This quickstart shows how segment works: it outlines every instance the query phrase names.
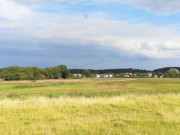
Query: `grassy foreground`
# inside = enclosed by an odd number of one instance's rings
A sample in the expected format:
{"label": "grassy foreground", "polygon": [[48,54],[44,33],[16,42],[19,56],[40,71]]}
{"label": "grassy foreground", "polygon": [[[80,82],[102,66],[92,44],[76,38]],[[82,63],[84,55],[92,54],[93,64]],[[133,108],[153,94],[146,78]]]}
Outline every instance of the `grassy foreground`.
{"label": "grassy foreground", "polygon": [[0,135],[78,135],[154,135],[180,135],[180,80],[178,79],[84,79],[82,80],[75,80],[43,81],[31,82],[27,81],[19,82],[0,82]]}

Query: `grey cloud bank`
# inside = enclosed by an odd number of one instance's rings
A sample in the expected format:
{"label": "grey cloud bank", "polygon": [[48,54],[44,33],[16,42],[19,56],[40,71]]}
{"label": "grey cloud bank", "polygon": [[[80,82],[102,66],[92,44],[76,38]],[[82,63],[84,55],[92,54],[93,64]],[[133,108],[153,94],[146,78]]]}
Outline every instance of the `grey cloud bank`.
{"label": "grey cloud bank", "polygon": [[123,3],[132,4],[139,8],[144,9],[150,12],[154,13],[167,15],[180,12],[180,1],[178,0],[125,0],[127,1],[121,0],[113,0],[115,1]]}
{"label": "grey cloud bank", "polygon": [[[1,0],[0,9],[0,54],[1,66],[19,65],[21,62],[21,66],[34,65],[43,67],[64,64],[68,65],[71,68],[90,68],[94,69],[103,68],[123,68],[127,67],[153,69],[157,67],[170,66],[178,66],[176,61],[180,56],[180,35],[178,35],[178,26],[157,26],[146,23],[137,24],[133,24],[126,21],[116,20],[111,20],[104,17],[98,18],[95,13],[88,14],[88,18],[84,18],[83,16],[51,13],[43,13],[35,10],[22,2],[28,2],[22,0],[17,1],[11,0]],[[153,4],[148,1],[144,2],[140,0],[129,0],[125,3],[131,3],[139,7],[153,9]],[[33,3],[54,2],[62,2],[62,0],[46,1],[42,1],[34,0],[34,1],[27,1]],[[156,3],[162,5],[163,3],[161,0]],[[174,3],[169,2],[172,8]],[[171,60],[167,64],[166,60]],[[119,0],[118,2],[123,2]]]}
{"label": "grey cloud bank", "polygon": [[[36,50],[21,50],[14,48],[4,47],[4,48],[0,50],[0,63],[1,67],[12,66],[12,65],[27,66],[38,66],[43,68],[51,66],[55,66],[61,64],[65,64],[70,68],[85,68],[83,69],[89,68],[93,69],[116,68],[134,68],[149,69],[153,69],[165,66],[167,66],[166,60],[160,59],[150,59],[140,56],[132,56],[128,55],[123,52],[119,52],[113,51],[109,48],[101,47],[94,45],[82,46],[66,45],[62,45],[44,42],[42,40],[42,42],[38,44],[44,48],[40,51]],[[172,62],[168,63],[169,66],[175,66],[173,62],[176,61],[176,62],[180,62],[180,60],[176,59],[168,59]],[[19,41],[17,42],[11,42],[11,46],[12,44],[14,46],[19,44],[23,41]],[[32,45],[32,44],[24,42],[24,44],[33,46]],[[4,41],[4,44],[6,44],[10,41]]]}

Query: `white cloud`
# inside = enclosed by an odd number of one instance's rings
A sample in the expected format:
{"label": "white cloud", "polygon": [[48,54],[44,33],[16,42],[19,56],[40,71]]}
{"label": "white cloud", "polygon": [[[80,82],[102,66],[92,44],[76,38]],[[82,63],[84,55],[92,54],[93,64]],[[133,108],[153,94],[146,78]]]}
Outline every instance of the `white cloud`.
{"label": "white cloud", "polygon": [[28,4],[43,4],[47,3],[62,2],[71,2],[69,3],[84,2],[90,3],[95,2],[95,3],[104,2],[118,2],[126,4],[130,4],[134,5],[139,8],[144,9],[150,12],[155,13],[162,14],[166,15],[180,12],[180,1],[178,0],[15,0],[15,1]]}
{"label": "white cloud", "polygon": [[106,2],[118,2],[126,4],[130,4],[134,5],[139,8],[144,9],[150,12],[154,13],[167,15],[170,14],[179,13],[180,11],[180,1],[178,0],[97,0],[95,1]]}
{"label": "white cloud", "polygon": [[37,16],[37,18],[31,18],[25,21],[16,21],[16,25],[12,28],[11,24],[12,22],[7,21],[1,22],[1,28],[5,27],[7,28],[19,30],[20,33],[25,33],[32,37],[46,40],[60,44],[79,45],[86,45],[95,44],[102,47],[108,47],[117,51],[123,51],[130,55],[139,55],[144,56],[150,58],[159,58],[180,57],[180,36],[175,34],[177,29],[174,27],[160,27],[149,24],[131,24],[127,22],[117,21],[112,21],[104,19],[99,19],[95,17],[91,17],[90,14],[87,20],[82,16],[51,15],[42,14]]}
{"label": "white cloud", "polygon": [[[21,34],[23,38],[26,34],[29,37],[36,39],[38,38],[44,40],[44,39],[61,44],[80,45],[87,45],[94,44],[98,45],[102,47],[108,47],[117,51],[123,51],[130,55],[141,55],[150,58],[159,58],[180,57],[180,36],[174,33],[178,32],[177,31],[176,27],[160,27],[149,24],[131,24],[127,22],[120,21],[116,21],[100,18],[101,14],[89,14],[87,19],[83,16],[75,16],[55,14],[40,13],[36,12],[31,17],[32,11],[27,6],[14,2],[11,0],[0,0],[0,18],[6,18],[6,20],[0,20],[0,30],[5,28],[10,29],[13,33],[17,33],[15,37],[20,38]],[[141,0],[135,1],[141,3]],[[28,48],[25,44],[24,48]],[[9,39],[14,38],[14,37],[9,37]],[[132,2],[131,0],[127,2]],[[37,48],[39,48],[37,43]],[[21,44],[21,49],[23,47]]]}
{"label": "white cloud", "polygon": [[3,19],[17,20],[18,19],[25,18],[30,15],[32,14],[32,13],[31,9],[24,5],[11,0],[0,0],[0,18]]}

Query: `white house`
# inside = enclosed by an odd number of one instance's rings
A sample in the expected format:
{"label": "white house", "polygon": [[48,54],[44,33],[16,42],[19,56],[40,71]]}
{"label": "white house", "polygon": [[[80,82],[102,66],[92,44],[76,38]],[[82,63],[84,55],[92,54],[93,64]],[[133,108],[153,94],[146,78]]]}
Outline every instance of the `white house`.
{"label": "white house", "polygon": [[112,78],[114,76],[111,74],[104,74],[104,78]]}
{"label": "white house", "polygon": [[76,76],[82,77],[82,75],[80,74],[73,74],[73,76],[78,77]]}
{"label": "white house", "polygon": [[96,78],[101,78],[101,75],[97,74],[96,73]]}

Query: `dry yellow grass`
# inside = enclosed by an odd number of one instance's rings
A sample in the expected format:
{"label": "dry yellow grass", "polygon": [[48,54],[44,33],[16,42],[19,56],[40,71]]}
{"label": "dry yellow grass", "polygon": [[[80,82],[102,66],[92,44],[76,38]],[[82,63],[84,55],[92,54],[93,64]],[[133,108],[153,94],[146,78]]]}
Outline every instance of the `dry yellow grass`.
{"label": "dry yellow grass", "polygon": [[58,81],[51,80],[32,82],[28,81],[12,82],[0,82],[0,135],[179,135],[180,123],[180,80],[164,79],[144,79],[146,80],[138,79],[83,79],[81,80],[56,80]]}
{"label": "dry yellow grass", "polygon": [[15,99],[17,100],[5,99],[0,101],[0,126],[0,134],[5,135],[45,135],[84,134],[84,135],[89,134],[93,135],[96,134],[118,134],[142,135],[146,134],[147,135],[153,134],[162,135],[178,135],[180,127],[180,94],[169,94],[165,95],[161,95],[153,96],[148,95],[140,96],[128,95],[119,97],[101,98],[103,97],[96,98],[74,97],[61,97],[52,99],[43,97],[26,99],[27,100],[23,100]]}

